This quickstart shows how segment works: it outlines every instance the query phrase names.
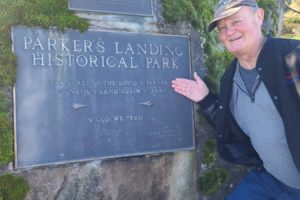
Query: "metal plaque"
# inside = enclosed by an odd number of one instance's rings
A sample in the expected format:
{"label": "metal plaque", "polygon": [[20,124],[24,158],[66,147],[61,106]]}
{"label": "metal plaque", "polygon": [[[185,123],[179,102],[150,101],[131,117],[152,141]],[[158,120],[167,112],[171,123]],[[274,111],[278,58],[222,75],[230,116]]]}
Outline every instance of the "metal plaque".
{"label": "metal plaque", "polygon": [[152,0],[69,0],[69,8],[70,10],[79,11],[90,11],[97,12],[112,13],[123,14],[132,15],[149,16],[153,16],[153,11]]}
{"label": "metal plaque", "polygon": [[53,29],[48,30],[18,26],[12,29],[13,47],[18,63],[15,91],[15,149],[16,153],[15,164],[19,168],[97,159],[146,154],[194,149],[193,106],[189,100],[174,92],[171,86],[171,80],[180,77],[190,78],[189,38],[184,36],[113,32],[104,32],[90,31],[83,33],[73,30],[67,30],[63,33]]}

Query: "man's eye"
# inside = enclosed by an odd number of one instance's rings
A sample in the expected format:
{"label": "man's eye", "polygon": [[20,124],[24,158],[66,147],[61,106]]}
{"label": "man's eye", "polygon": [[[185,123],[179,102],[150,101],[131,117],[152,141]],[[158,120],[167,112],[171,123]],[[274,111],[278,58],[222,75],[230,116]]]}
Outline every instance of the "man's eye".
{"label": "man's eye", "polygon": [[227,28],[224,26],[220,26],[222,27],[218,27],[219,31],[223,31]]}
{"label": "man's eye", "polygon": [[233,20],[233,25],[236,25],[240,23],[242,21],[240,20],[235,20],[234,22]]}

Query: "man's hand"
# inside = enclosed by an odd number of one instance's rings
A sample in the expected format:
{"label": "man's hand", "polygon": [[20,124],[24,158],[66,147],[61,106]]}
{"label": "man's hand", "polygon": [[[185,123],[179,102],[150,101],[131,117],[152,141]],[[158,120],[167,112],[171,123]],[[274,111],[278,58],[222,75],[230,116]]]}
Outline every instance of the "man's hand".
{"label": "man's hand", "polygon": [[209,90],[203,80],[198,76],[196,72],[194,72],[194,79],[196,80],[192,80],[181,78],[176,78],[176,79],[172,81],[172,86],[175,91],[176,92],[186,97],[195,102],[198,102],[208,95],[209,91]]}

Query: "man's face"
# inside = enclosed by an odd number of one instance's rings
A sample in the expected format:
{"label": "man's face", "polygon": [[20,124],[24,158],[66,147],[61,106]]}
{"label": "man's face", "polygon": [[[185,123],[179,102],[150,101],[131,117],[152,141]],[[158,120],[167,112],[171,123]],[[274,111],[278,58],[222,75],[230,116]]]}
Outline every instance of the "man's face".
{"label": "man's face", "polygon": [[225,45],[226,49],[237,57],[246,54],[251,53],[251,50],[257,50],[254,45],[257,45],[257,42],[260,41],[261,35],[261,27],[263,20],[264,13],[262,9],[256,9],[249,7],[244,6],[235,14],[226,18],[222,19],[217,22],[217,27],[219,31],[219,37],[221,42]]}

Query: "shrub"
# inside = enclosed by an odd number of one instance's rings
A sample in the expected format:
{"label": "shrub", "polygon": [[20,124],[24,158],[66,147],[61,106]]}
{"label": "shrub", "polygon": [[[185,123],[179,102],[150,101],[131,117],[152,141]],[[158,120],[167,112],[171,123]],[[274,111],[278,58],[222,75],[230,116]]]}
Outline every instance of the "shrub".
{"label": "shrub", "polygon": [[0,5],[0,86],[8,85],[12,86],[15,81],[16,67],[16,60],[15,56],[11,51],[11,26],[17,25],[38,26],[47,28],[54,26],[62,30],[65,28],[74,28],[83,31],[88,28],[88,22],[85,20],[79,18],[70,11],[69,12],[67,4],[68,0],[1,0]]}
{"label": "shrub", "polygon": [[208,58],[205,63],[206,66],[208,71],[208,75],[205,78],[206,82],[208,86],[212,91],[217,92],[219,91],[219,82],[224,72],[226,67],[228,67],[233,58],[233,57],[228,51],[224,50],[225,51],[218,51],[213,54],[209,57]]}
{"label": "shrub", "polygon": [[206,141],[204,148],[202,152],[202,163],[206,164],[207,165],[215,162],[216,160],[216,144],[215,139],[210,139]]}
{"label": "shrub", "polygon": [[220,168],[215,168],[205,172],[201,177],[200,175],[200,190],[203,194],[207,196],[210,195],[215,192],[219,191],[222,185],[229,177],[229,172],[224,169]]}
{"label": "shrub", "polygon": [[1,176],[0,177],[0,200],[21,200],[25,199],[26,193],[28,192],[29,188],[29,186],[25,179],[23,177],[15,176],[14,176],[10,174],[5,174]]}
{"label": "shrub", "polygon": [[9,118],[8,117],[6,113],[0,112],[0,154],[0,164],[6,164],[12,161],[13,159],[13,133]]}
{"label": "shrub", "polygon": [[5,95],[0,91],[0,112],[9,112],[11,106],[9,101]]}

